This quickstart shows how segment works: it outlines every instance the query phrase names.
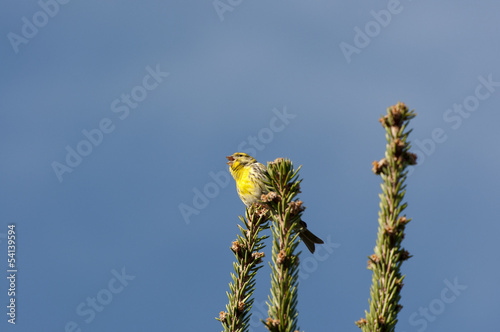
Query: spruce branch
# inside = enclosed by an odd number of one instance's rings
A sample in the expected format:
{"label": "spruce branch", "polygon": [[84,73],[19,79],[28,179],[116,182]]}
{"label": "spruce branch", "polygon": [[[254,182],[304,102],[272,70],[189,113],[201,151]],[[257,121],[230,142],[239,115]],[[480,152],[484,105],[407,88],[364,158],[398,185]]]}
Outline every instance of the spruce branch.
{"label": "spruce branch", "polygon": [[403,307],[399,304],[401,290],[403,286],[403,276],[400,271],[402,263],[412,256],[401,246],[406,225],[410,220],[401,214],[408,204],[403,203],[406,187],[404,183],[407,176],[407,166],[416,164],[416,155],[410,152],[410,145],[407,139],[411,130],[406,130],[409,121],[416,116],[413,110],[409,111],[408,107],[400,102],[387,109],[387,115],[381,117],[380,121],[386,132],[387,143],[386,147],[385,158],[373,162],[373,172],[381,177],[383,181],[381,185],[382,191],[380,195],[379,228],[374,254],[369,257],[368,267],[373,273],[369,304],[370,312],[365,311],[365,317],[355,323],[364,332],[394,332],[397,321],[397,314]]}
{"label": "spruce branch", "polygon": [[268,330],[272,332],[292,332],[298,330],[298,319],[297,302],[299,253],[294,253],[299,243],[298,237],[302,212],[304,208],[301,201],[294,199],[300,191],[300,181],[298,177],[298,169],[294,170],[292,162],[287,159],[279,158],[267,164],[269,193],[262,196],[262,201],[268,204],[273,236],[272,258],[271,291],[268,304],[268,312],[269,316],[264,323]]}
{"label": "spruce branch", "polygon": [[233,263],[235,273],[231,273],[232,281],[229,285],[230,292],[227,292],[229,302],[226,306],[226,311],[221,311],[217,319],[222,323],[225,332],[244,332],[249,330],[250,310],[254,301],[252,297],[255,287],[255,277],[257,272],[262,266],[262,258],[265,256],[262,250],[265,246],[263,242],[268,236],[258,236],[261,230],[267,228],[267,216],[268,208],[263,205],[254,204],[254,205],[246,209],[245,218],[240,215],[240,219],[243,223],[244,227],[238,225],[242,235],[237,235],[237,240],[233,242],[231,248],[236,258],[236,262]]}

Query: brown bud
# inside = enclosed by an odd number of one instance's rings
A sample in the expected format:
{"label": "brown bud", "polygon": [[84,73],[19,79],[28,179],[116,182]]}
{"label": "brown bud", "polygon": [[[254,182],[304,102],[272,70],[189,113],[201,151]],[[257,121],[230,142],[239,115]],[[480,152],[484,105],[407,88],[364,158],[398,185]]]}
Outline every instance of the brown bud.
{"label": "brown bud", "polygon": [[232,242],[232,246],[231,248],[233,252],[238,253],[240,252],[241,248],[241,243],[240,245],[239,241],[234,241]]}
{"label": "brown bud", "polygon": [[403,114],[407,113],[408,112],[408,108],[404,103],[400,102],[399,101],[396,105],[392,106],[388,109],[390,117],[392,117],[393,123],[393,125],[397,126],[401,126],[403,118]]}
{"label": "brown bud", "polygon": [[405,226],[410,220],[408,219],[404,216],[400,217],[399,217],[398,221],[398,225],[400,225]]}
{"label": "brown bud", "polygon": [[355,322],[356,325],[361,328],[365,326],[366,326],[367,322],[365,318],[362,318]]}
{"label": "brown bud", "polygon": [[266,206],[268,205],[263,204],[255,203],[258,204],[256,209],[255,212],[259,218],[261,217],[265,217],[270,209]]}
{"label": "brown bud", "polygon": [[269,202],[278,201],[280,199],[279,195],[275,192],[270,192],[267,194],[262,194],[261,197],[261,201],[264,202]]}
{"label": "brown bud", "polygon": [[293,216],[305,210],[305,207],[303,206],[303,202],[299,200],[297,200],[289,203],[288,206],[291,216]]}
{"label": "brown bud", "polygon": [[383,117],[379,118],[379,121],[385,129],[387,127],[390,126],[388,117],[387,115],[385,116],[381,116]]}
{"label": "brown bud", "polygon": [[279,326],[280,322],[279,320],[271,318],[272,317],[268,317],[266,320],[266,324],[269,326],[275,327]]}
{"label": "brown bud", "polygon": [[369,259],[373,262],[377,264],[379,263],[381,259],[380,258],[377,254],[372,254]]}
{"label": "brown bud", "polygon": [[379,255],[373,254],[369,257],[367,265],[367,269],[368,269],[372,270],[375,266],[377,264],[380,262],[380,257],[378,256]]}
{"label": "brown bud", "polygon": [[262,257],[266,257],[265,256],[264,252],[255,252],[251,254],[253,255],[252,256],[254,260],[257,260],[257,264],[261,262],[262,261]]}
{"label": "brown bud", "polygon": [[285,264],[284,263],[286,259],[286,254],[284,250],[281,250],[278,255],[276,262],[279,265]]}
{"label": "brown bud", "polygon": [[225,322],[227,317],[227,313],[223,311],[222,310],[219,314],[219,318],[221,322]]}
{"label": "brown bud", "polygon": [[393,226],[389,225],[386,224],[384,227],[385,232],[390,235],[393,235],[395,231],[395,228]]}
{"label": "brown bud", "polygon": [[384,158],[383,158],[379,161],[375,161],[371,164],[373,165],[372,171],[376,174],[379,175],[379,174],[383,173],[384,169],[388,164],[387,160]]}

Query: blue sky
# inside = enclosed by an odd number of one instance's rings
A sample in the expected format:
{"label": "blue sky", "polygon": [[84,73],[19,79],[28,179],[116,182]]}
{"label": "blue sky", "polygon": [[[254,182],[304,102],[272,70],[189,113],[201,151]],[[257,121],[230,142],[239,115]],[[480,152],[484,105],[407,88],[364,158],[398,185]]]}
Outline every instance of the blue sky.
{"label": "blue sky", "polygon": [[[371,172],[371,161],[384,157],[385,137],[377,118],[400,100],[419,114],[412,122],[411,142],[420,162],[407,179],[407,216],[412,218],[403,245],[414,256],[402,266],[406,275],[398,331],[493,331],[491,320],[500,311],[497,254],[500,231],[497,209],[500,192],[499,168],[500,44],[498,40],[500,4],[494,1],[361,1],[355,2],[309,1],[192,1],[186,2],[130,1],[39,1],[7,2],[0,14],[0,65],[1,151],[0,268],[7,277],[7,225],[17,225],[16,326],[7,322],[8,280],[0,281],[1,329],[7,331],[218,331],[222,326],[214,318],[225,306],[233,259],[229,246],[236,236],[238,215],[245,213],[231,178],[228,182],[225,156],[244,148],[262,162],[285,156],[302,167],[302,199],[307,207],[304,217],[312,231],[328,242],[313,255],[303,251],[299,295],[299,326],[306,331],[359,331],[353,322],[364,316],[372,277],[365,264],[375,245],[380,179]],[[265,316],[270,272],[267,261],[258,278],[252,331],[266,331],[257,319]]]}

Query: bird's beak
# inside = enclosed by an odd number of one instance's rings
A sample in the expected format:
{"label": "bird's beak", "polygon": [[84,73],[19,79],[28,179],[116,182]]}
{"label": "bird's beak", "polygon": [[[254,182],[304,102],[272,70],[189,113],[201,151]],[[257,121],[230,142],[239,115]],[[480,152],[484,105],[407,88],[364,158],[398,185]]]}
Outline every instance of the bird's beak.
{"label": "bird's beak", "polygon": [[226,157],[228,160],[227,164],[230,166],[232,165],[234,161],[234,157],[232,156],[228,156]]}

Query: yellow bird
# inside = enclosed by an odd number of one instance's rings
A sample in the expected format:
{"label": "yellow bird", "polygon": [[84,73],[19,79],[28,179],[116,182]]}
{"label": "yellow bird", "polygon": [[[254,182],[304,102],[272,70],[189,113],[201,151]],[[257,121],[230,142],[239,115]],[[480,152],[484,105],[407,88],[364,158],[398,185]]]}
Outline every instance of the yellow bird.
{"label": "yellow bird", "polygon": [[[235,180],[238,194],[240,198],[247,207],[250,207],[253,203],[261,201],[261,194],[268,194],[264,181],[266,179],[267,169],[263,164],[257,162],[256,159],[245,153],[237,152],[232,155],[227,157],[230,172]],[[323,244],[323,241],[307,229],[307,224],[301,220],[300,223],[299,236],[312,254],[315,250],[315,244]]]}

